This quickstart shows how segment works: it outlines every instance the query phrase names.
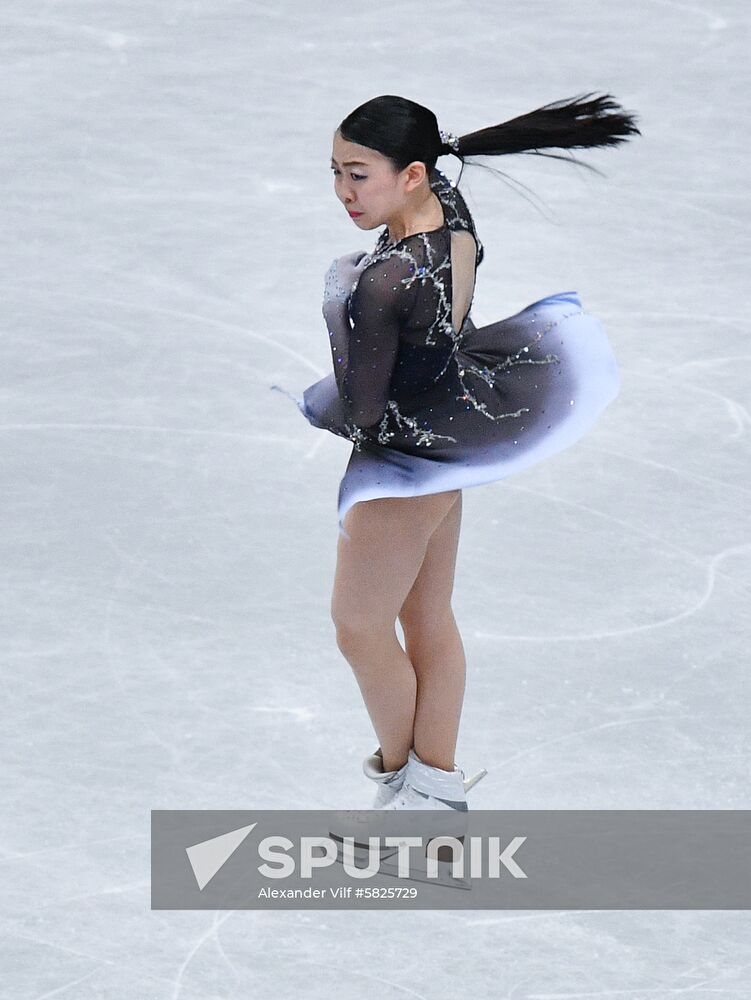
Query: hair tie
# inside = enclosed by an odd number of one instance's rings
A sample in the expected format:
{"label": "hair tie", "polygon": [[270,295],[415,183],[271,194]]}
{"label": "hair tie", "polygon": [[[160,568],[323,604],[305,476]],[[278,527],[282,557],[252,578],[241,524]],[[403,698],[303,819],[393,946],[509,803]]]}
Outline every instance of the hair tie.
{"label": "hair tie", "polygon": [[439,132],[442,143],[442,147],[447,150],[451,150],[452,152],[457,153],[459,149],[459,137],[452,133],[441,129]]}

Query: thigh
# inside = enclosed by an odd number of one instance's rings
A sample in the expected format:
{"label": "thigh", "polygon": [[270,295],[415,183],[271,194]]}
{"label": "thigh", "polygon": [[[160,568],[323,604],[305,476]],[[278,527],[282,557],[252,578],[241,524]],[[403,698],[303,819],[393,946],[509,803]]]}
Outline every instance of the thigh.
{"label": "thigh", "polygon": [[424,558],[414,583],[406,597],[398,616],[403,627],[406,639],[437,630],[445,621],[451,605],[462,513],[462,495],[460,490],[455,501],[429,538]]}
{"label": "thigh", "polygon": [[331,608],[332,617],[338,626],[359,628],[371,626],[393,625],[422,565],[431,536],[455,501],[459,490],[417,497],[389,497],[357,502],[347,513],[343,524],[350,538],[339,535],[337,551],[337,562]]}

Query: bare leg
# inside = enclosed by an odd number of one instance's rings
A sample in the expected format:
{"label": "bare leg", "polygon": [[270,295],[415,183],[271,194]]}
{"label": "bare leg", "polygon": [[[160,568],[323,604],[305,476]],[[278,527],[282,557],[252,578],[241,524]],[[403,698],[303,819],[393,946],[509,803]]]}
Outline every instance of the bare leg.
{"label": "bare leg", "polygon": [[414,749],[426,764],[451,771],[455,765],[454,757],[465,687],[466,663],[463,645],[451,606],[451,602],[462,510],[462,497],[461,493],[431,537],[421,569],[399,615],[405,635],[406,650],[415,670],[418,684],[414,725]]}
{"label": "bare leg", "polygon": [[418,497],[380,498],[355,504],[347,514],[344,525],[350,537],[339,536],[335,580],[331,608],[339,648],[352,667],[382,749],[385,770],[392,770],[404,764],[412,745],[418,681],[412,662],[399,642],[395,629],[396,618],[420,571],[432,534],[456,499],[458,490]]}

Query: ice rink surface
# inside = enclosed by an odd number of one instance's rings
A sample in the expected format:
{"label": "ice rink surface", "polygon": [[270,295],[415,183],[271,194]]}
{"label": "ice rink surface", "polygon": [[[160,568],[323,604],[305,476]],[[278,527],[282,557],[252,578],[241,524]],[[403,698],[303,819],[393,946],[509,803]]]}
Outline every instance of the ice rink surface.
{"label": "ice rink surface", "polygon": [[[337,648],[329,608],[337,539],[336,491],[351,445],[311,426],[270,383],[302,389],[331,368],[319,300],[331,258],[373,245],[336,202],[329,165],[333,131],[348,111],[379,93],[401,94],[432,107],[442,127],[461,134],[586,91],[608,92],[638,116],[643,136],[619,148],[577,153],[606,175],[528,155],[487,160],[518,183],[467,165],[461,184],[485,247],[473,313],[477,324],[507,316],[547,294],[574,288],[604,324],[621,363],[622,392],[590,437],[545,464],[502,482],[466,490],[454,605],[468,657],[467,691],[456,762],[468,772],[488,767],[470,805],[482,809],[750,809],[749,682],[751,351],[748,322],[748,6],[740,2],[576,2],[381,4],[51,0],[6,0],[2,18],[2,428],[4,592],[2,611],[2,994],[10,1000],[211,1000],[215,998],[579,1000],[723,1000],[750,996],[751,919],[748,911],[219,911],[150,911],[149,810],[367,807],[373,794],[360,762],[377,745],[352,672]],[[455,179],[459,161],[446,157],[437,164]]]}

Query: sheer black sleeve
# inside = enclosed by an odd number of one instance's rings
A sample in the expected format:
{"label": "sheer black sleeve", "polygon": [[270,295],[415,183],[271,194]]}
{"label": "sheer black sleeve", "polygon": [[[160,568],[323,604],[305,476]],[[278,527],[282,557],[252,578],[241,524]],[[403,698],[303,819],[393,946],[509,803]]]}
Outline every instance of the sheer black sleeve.
{"label": "sheer black sleeve", "polygon": [[380,421],[387,408],[390,383],[396,366],[400,340],[399,332],[412,307],[414,296],[412,277],[414,266],[398,251],[366,267],[349,302],[349,318],[351,327],[345,358],[341,358],[338,381],[345,413],[350,422],[364,428],[370,427]]}

